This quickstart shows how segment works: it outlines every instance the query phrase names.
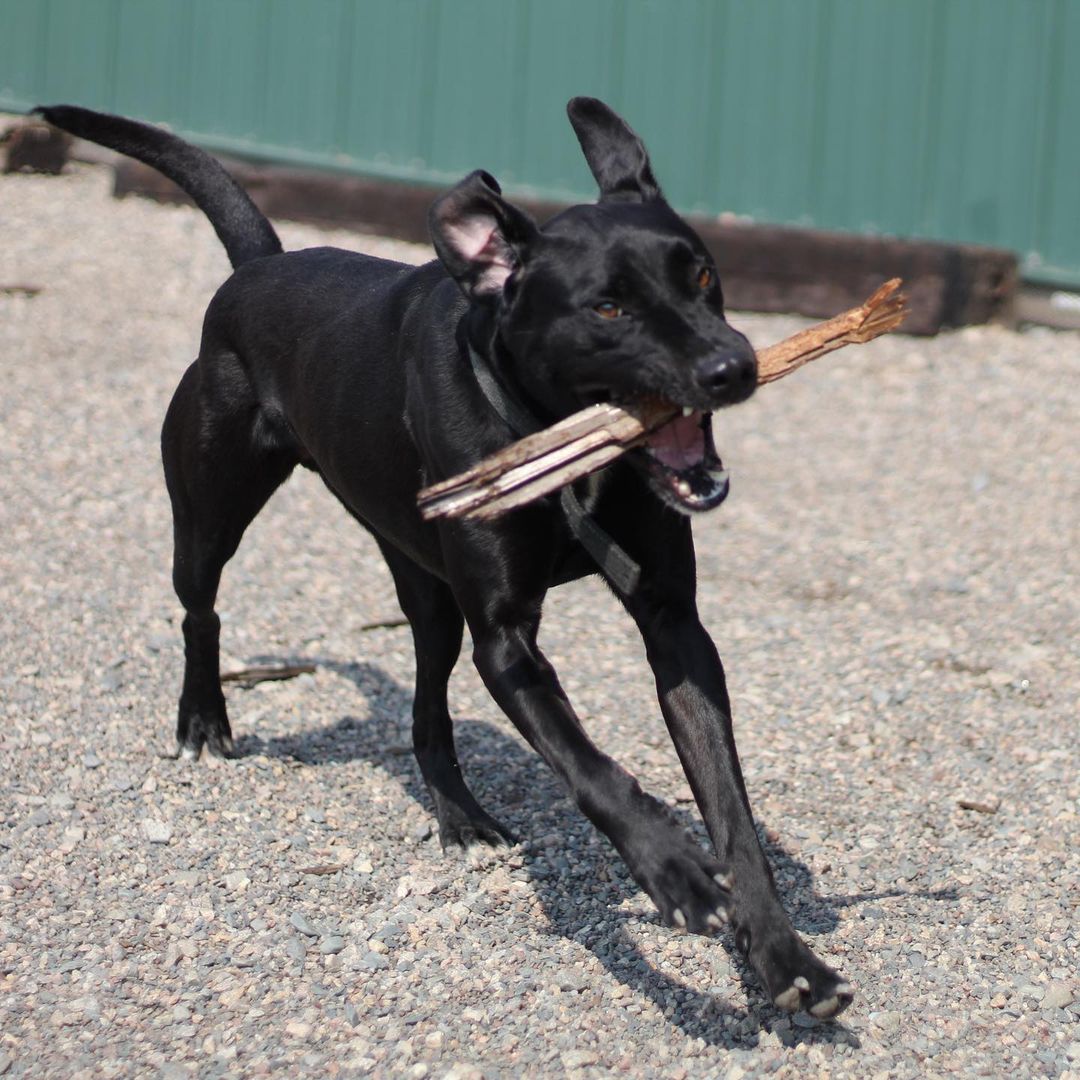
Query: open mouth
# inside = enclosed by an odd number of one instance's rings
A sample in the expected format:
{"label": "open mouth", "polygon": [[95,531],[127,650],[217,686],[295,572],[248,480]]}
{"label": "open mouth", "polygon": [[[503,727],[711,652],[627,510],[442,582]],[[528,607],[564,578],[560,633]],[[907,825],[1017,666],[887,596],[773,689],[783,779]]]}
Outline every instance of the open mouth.
{"label": "open mouth", "polygon": [[653,489],[668,505],[686,514],[702,512],[715,508],[725,499],[729,488],[729,479],[714,445],[711,424],[712,413],[684,408],[680,413],[650,433],[632,457],[645,473]]}

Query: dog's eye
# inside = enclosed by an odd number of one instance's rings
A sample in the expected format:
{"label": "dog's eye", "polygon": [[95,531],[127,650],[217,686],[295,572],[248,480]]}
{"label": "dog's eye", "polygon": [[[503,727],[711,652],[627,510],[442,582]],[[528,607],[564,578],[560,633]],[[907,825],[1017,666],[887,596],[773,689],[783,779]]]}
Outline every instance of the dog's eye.
{"label": "dog's eye", "polygon": [[623,315],[623,309],[613,302],[609,301],[605,301],[596,305],[593,310],[602,317],[606,319],[616,319]]}
{"label": "dog's eye", "polygon": [[698,285],[701,290],[705,290],[709,288],[713,281],[713,275],[711,270],[707,265],[698,272],[697,281]]}

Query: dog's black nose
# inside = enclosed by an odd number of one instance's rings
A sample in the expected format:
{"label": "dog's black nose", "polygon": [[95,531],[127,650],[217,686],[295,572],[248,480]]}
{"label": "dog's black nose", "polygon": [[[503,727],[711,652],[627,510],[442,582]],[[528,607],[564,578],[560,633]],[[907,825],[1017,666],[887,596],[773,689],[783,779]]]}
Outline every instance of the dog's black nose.
{"label": "dog's black nose", "polygon": [[757,364],[753,354],[733,349],[713,353],[699,361],[696,366],[696,376],[699,384],[716,404],[729,404],[741,401],[750,396],[756,386]]}

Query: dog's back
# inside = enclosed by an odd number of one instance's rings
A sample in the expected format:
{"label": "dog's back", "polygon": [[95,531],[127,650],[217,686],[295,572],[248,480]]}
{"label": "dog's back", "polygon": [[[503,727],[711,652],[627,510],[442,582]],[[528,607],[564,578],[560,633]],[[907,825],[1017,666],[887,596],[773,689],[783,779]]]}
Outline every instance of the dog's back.
{"label": "dog's back", "polygon": [[[213,384],[215,400],[229,402],[232,411],[258,415],[260,437],[302,464],[319,472],[333,491],[360,493],[346,505],[360,520],[397,545],[415,549],[418,518],[414,495],[421,483],[421,464],[404,421],[418,315],[437,302],[458,303],[460,294],[437,262],[418,267],[331,248],[314,248],[255,260],[239,268],[221,287],[207,309],[198,362],[203,386]],[[436,545],[430,544],[423,562],[439,565]]]}

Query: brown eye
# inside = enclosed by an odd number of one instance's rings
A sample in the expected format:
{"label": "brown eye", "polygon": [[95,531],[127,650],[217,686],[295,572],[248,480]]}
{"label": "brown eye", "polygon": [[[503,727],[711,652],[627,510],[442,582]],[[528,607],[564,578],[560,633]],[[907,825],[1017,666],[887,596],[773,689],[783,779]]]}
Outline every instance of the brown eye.
{"label": "brown eye", "polygon": [[606,319],[615,319],[619,317],[623,314],[623,310],[617,305],[610,301],[605,301],[595,306],[594,310],[597,314]]}
{"label": "brown eye", "polygon": [[697,280],[700,289],[705,290],[709,288],[713,280],[713,276],[710,268],[706,266],[701,269],[698,275]]}

